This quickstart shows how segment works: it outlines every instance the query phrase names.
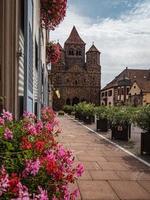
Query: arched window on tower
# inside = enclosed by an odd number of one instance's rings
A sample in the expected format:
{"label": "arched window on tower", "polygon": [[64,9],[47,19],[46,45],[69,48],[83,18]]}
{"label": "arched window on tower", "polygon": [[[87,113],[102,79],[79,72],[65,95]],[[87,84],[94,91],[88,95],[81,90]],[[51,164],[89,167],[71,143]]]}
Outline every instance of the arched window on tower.
{"label": "arched window on tower", "polygon": [[81,56],[82,55],[81,50],[82,49],[77,49],[76,52],[76,56]]}
{"label": "arched window on tower", "polygon": [[68,52],[69,55],[74,56],[74,49],[72,48],[70,48]]}

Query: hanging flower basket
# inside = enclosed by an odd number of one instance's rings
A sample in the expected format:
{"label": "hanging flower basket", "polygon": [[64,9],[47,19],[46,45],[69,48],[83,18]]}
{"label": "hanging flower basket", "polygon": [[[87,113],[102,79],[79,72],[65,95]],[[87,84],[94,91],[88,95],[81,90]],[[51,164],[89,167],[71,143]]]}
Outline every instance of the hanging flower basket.
{"label": "hanging flower basket", "polygon": [[61,52],[58,44],[55,44],[51,42],[47,44],[46,49],[47,60],[47,64],[50,63],[54,64],[58,62],[61,56]]}
{"label": "hanging flower basket", "polygon": [[59,25],[59,24],[64,18],[66,14],[66,12],[67,0],[41,0],[41,24],[43,28],[51,30],[54,30],[57,25]]}

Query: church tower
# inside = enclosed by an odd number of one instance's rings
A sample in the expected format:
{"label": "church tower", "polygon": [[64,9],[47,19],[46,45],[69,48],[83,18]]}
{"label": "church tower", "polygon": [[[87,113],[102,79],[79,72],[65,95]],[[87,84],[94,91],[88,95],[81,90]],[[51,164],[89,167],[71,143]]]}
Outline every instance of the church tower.
{"label": "church tower", "polygon": [[85,65],[85,44],[84,42],[79,35],[77,31],[75,26],[74,26],[69,36],[64,45],[65,56],[66,66],[67,69],[71,67],[73,65],[77,65],[81,67],[84,67]]}
{"label": "church tower", "polygon": [[65,42],[63,49],[59,43],[59,47],[61,51],[61,58],[57,63],[52,65],[51,76],[51,82],[55,91],[59,92],[59,96],[53,91],[53,107],[56,111],[62,109],[65,104],[72,105],[76,104],[83,101],[93,103],[98,106],[100,103],[101,76],[100,55],[100,51],[96,48],[94,44],[91,47],[86,53],[86,62],[85,59],[85,42],[82,40],[74,26],[67,40]]}
{"label": "church tower", "polygon": [[93,44],[90,49],[86,52],[86,59],[87,67],[93,67],[91,68],[100,67],[100,51],[96,48],[94,44]]}

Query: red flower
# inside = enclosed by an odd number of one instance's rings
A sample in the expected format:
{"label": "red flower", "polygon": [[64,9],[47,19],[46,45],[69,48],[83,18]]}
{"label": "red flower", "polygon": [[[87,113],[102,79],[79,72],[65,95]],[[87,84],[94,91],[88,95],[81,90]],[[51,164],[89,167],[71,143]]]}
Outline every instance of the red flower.
{"label": "red flower", "polygon": [[17,178],[17,174],[13,173],[11,176],[11,178],[9,180],[9,184],[10,188],[9,186],[10,191],[16,194],[18,191],[18,187],[17,186],[20,180],[18,176]]}
{"label": "red flower", "polygon": [[24,149],[32,149],[32,143],[28,141],[29,140],[25,137],[23,137],[21,143],[21,148]]}
{"label": "red flower", "polygon": [[47,63],[51,63],[50,62],[53,64],[57,63],[59,60],[61,56],[60,46],[59,48],[58,44],[55,44],[51,42],[49,44],[48,42],[46,49],[47,59]]}
{"label": "red flower", "polygon": [[67,0],[41,0],[41,21],[42,27],[45,27],[43,28],[54,30],[54,29],[64,18],[64,17],[66,14]]}
{"label": "red flower", "polygon": [[35,149],[40,152],[42,152],[44,150],[45,146],[45,142],[43,141],[37,141],[35,144]]}

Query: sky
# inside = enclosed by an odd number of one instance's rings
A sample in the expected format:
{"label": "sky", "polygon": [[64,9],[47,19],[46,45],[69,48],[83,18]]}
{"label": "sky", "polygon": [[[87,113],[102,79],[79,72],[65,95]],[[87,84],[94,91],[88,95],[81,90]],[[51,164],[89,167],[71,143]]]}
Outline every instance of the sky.
{"label": "sky", "polygon": [[68,37],[72,29],[73,25],[75,25],[77,29],[79,34],[86,44],[86,50],[88,50],[94,41],[95,46],[100,50],[101,54],[102,86],[103,87],[119,74],[126,67],[135,69],[150,69],[150,0],[68,0],[68,4],[66,16],[63,21],[55,30],[50,32],[50,40],[59,41],[62,46],[64,46],[64,43]]}

